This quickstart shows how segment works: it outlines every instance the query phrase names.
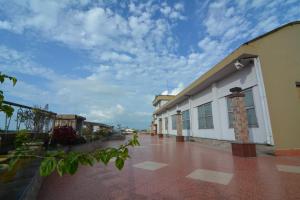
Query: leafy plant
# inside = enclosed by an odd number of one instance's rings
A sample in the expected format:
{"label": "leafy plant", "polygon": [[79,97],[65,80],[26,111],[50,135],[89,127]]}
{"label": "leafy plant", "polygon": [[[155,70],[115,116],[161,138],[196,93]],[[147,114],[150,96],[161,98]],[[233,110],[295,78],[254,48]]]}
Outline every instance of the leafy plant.
{"label": "leafy plant", "polygon": [[29,139],[29,135],[26,130],[21,130],[17,132],[15,140],[15,147],[17,148],[29,142],[30,138]]}
{"label": "leafy plant", "polygon": [[32,118],[33,122],[34,132],[37,133],[42,132],[43,130],[44,125],[48,122],[47,121],[51,116],[47,113],[44,111],[43,111],[41,107],[35,106],[36,107],[32,110],[33,116],[33,120]]}
{"label": "leafy plant", "polygon": [[[8,105],[3,104],[4,98],[4,94],[2,90],[0,90],[0,112],[4,112],[8,117],[11,117],[14,111],[13,107]],[[15,77],[9,76],[0,72],[0,83],[3,84],[7,79],[11,81],[12,81],[13,85],[14,87],[17,81],[17,79]]]}
{"label": "leafy plant", "polygon": [[[100,162],[107,165],[112,158],[115,158],[115,165],[120,171],[124,166],[125,160],[130,158],[128,148],[133,147],[139,145],[138,136],[135,134],[128,142],[119,146],[118,148],[110,147],[103,149],[98,149],[92,152],[75,152],[53,151],[48,151],[41,155],[39,152],[30,151],[30,149],[26,145],[26,141],[25,137],[19,137],[20,139],[18,143],[21,146],[18,146],[15,153],[12,157],[13,158],[10,163],[10,168],[12,168],[17,161],[21,159],[36,158],[42,159],[42,161],[39,170],[41,176],[47,176],[56,171],[61,176],[65,174],[75,174],[77,170],[80,165],[87,165],[92,166],[96,163]],[[21,139],[24,139],[24,141],[20,142]]]}
{"label": "leafy plant", "polygon": [[[98,149],[92,152],[75,152],[53,151],[48,151],[42,152],[31,149],[28,143],[29,138],[26,131],[20,131],[17,136],[15,143],[16,149],[10,158],[9,167],[10,170],[13,169],[17,162],[21,160],[28,159],[33,159],[35,158],[42,159],[39,170],[41,176],[47,176],[56,171],[61,176],[65,174],[75,174],[77,170],[80,165],[86,165],[93,166],[96,162],[101,162],[107,165],[112,158],[115,158],[115,165],[120,171],[123,167],[126,159],[130,158],[128,148],[133,147],[139,145],[138,137],[135,133],[133,137],[124,144],[121,145],[117,148],[111,147],[103,149]],[[4,97],[3,91],[0,90],[0,112],[4,112],[8,116],[12,116],[14,110],[11,106],[3,105]],[[0,83],[2,83],[7,79],[11,80],[15,86],[17,79],[6,75],[0,72]]]}
{"label": "leafy plant", "polygon": [[70,126],[62,126],[58,127],[55,127],[53,131],[52,142],[53,144],[70,145],[75,144],[76,138],[76,131]]}

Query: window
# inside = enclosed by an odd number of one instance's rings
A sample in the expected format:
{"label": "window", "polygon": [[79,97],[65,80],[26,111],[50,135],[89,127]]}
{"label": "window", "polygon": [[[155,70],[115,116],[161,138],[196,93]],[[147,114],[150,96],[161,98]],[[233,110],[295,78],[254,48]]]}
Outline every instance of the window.
{"label": "window", "polygon": [[209,103],[204,104],[198,107],[198,128],[201,129],[212,129],[214,128],[213,123],[212,109],[212,105],[210,101]]}
{"label": "window", "polygon": [[159,131],[161,134],[162,129],[163,131],[162,122],[162,118],[159,118]]}
{"label": "window", "polygon": [[185,110],[187,111],[183,111],[182,114],[183,128],[184,129],[185,129],[189,130],[190,128],[190,119],[189,110]]}
{"label": "window", "polygon": [[172,121],[172,130],[176,130],[177,129],[176,125],[177,127],[176,122],[176,115],[172,115],[171,117]]}
{"label": "window", "polygon": [[165,130],[168,130],[168,119],[169,118],[165,117]]}
{"label": "window", "polygon": [[[256,116],[255,107],[254,103],[253,96],[252,88],[251,88],[244,91],[243,92],[245,95],[244,99],[245,103],[246,111],[247,111],[248,125],[250,127],[258,127],[258,124]],[[232,128],[233,128],[233,123],[234,119],[233,110],[232,99],[228,98],[227,99],[228,114],[229,122],[229,127]]]}

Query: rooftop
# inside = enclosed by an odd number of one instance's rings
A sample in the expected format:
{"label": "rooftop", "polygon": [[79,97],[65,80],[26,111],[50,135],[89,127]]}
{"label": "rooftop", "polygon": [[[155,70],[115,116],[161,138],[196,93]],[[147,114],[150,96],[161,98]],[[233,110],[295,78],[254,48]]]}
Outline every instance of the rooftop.
{"label": "rooftop", "polygon": [[82,116],[74,114],[60,114],[56,116],[56,119],[67,120],[80,119],[85,120],[86,118]]}
{"label": "rooftop", "polygon": [[154,106],[160,101],[163,100],[167,100],[167,101],[171,100],[175,98],[175,95],[156,95],[155,98],[152,103],[153,103],[153,107]]}

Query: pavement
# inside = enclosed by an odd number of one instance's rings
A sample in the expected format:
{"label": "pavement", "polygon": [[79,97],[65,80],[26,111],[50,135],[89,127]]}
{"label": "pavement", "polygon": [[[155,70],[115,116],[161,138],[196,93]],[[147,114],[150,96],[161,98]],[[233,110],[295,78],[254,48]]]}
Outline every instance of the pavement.
{"label": "pavement", "polygon": [[232,156],[230,152],[210,147],[197,142],[186,142],[182,143],[176,142],[174,137],[160,139],[156,136],[141,135],[139,138],[141,146],[130,149],[130,154],[132,158],[126,161],[124,168],[120,171],[115,168],[113,162],[110,162],[107,167],[102,164],[98,164],[92,167],[82,166],[74,176],[67,175],[60,177],[55,173],[45,179],[37,199],[46,200],[74,200],[125,199],[227,199],[271,199],[300,199],[300,157],[278,157],[267,155],[260,155],[254,158],[244,158]]}

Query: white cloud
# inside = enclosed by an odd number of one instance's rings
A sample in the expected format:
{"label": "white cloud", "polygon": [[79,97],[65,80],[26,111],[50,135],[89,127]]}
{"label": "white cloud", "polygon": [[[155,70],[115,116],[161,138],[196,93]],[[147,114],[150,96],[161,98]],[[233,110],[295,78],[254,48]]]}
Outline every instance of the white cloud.
{"label": "white cloud", "polygon": [[184,5],[181,3],[177,3],[172,7],[165,3],[163,3],[161,9],[160,7],[160,12],[164,15],[171,19],[176,20],[183,20],[187,18],[181,13],[184,11]]}
{"label": "white cloud", "polygon": [[164,7],[159,10],[165,15],[169,15],[171,12],[171,7],[167,6]]}
{"label": "white cloud", "polygon": [[181,92],[184,88],[184,84],[181,82],[177,85],[178,86],[170,91],[166,90],[161,93],[163,95],[176,95]]}
{"label": "white cloud", "polygon": [[24,74],[36,76],[39,76],[47,79],[54,80],[56,79],[56,76],[53,70],[48,68],[42,67],[37,64],[31,60],[31,56],[20,52],[2,45],[0,45],[0,69],[4,71],[10,72],[14,72],[16,71]]}
{"label": "white cloud", "polygon": [[[95,2],[66,0],[62,1],[49,1],[45,2],[32,0],[24,1],[10,1],[3,4],[0,9],[1,14],[0,29],[13,32],[22,36],[38,37],[40,41],[52,42],[88,55],[91,60],[82,67],[75,77],[68,74],[58,74],[50,66],[46,67],[38,63],[36,59],[25,51],[21,52],[4,46],[0,46],[0,67],[3,71],[20,74],[33,81],[29,83],[21,79],[12,95],[27,100],[31,99],[35,103],[51,101],[59,112],[83,113],[89,118],[101,121],[106,120],[133,123],[137,120],[148,120],[147,116],[151,111],[151,101],[154,94],[160,94],[167,80],[172,91],[164,91],[165,94],[177,94],[188,84],[220,60],[241,43],[290,19],[300,18],[296,1],[291,0],[285,4],[292,5],[284,14],[278,14],[281,6],[277,6],[284,0],[272,1],[267,4],[261,1],[253,1],[253,4],[246,0],[236,1],[207,1],[199,3],[199,18],[187,18],[194,15],[185,2],[169,4],[164,1],[160,4],[154,1],[141,2],[137,1],[129,1],[128,5],[104,1]],[[177,28],[178,22],[186,19],[191,26],[192,37],[185,40],[188,44],[181,43],[181,37]],[[43,84],[32,83],[36,79],[43,78]],[[200,24],[196,29],[192,25],[198,19]],[[268,9],[261,7],[262,2]],[[29,93],[20,94],[22,90]],[[86,69],[83,74],[80,70]],[[129,11],[124,13],[124,9]]]}
{"label": "white cloud", "polygon": [[116,105],[112,107],[106,109],[94,107],[86,113],[80,113],[82,116],[87,117],[88,120],[91,121],[105,121],[110,120],[119,116],[123,114],[125,110],[123,106],[119,104]]}
{"label": "white cloud", "polygon": [[134,115],[141,117],[147,117],[152,116],[152,112],[143,112],[137,111],[139,112],[135,112]]}
{"label": "white cloud", "polygon": [[238,27],[241,32],[246,31],[249,27],[247,21],[240,14],[241,11],[232,7],[228,7],[227,2],[225,1],[220,1],[212,3],[208,6],[208,13],[204,23],[206,27],[207,32],[212,36],[222,36],[225,32],[234,27]]}
{"label": "white cloud", "polygon": [[12,26],[8,21],[1,21],[0,19],[0,29],[8,30],[13,31],[15,31]]}
{"label": "white cloud", "polygon": [[133,59],[129,56],[124,54],[120,54],[116,52],[112,52],[113,51],[109,52],[104,52],[100,55],[100,59],[104,60],[102,61],[107,61],[122,62],[128,62],[132,60]]}
{"label": "white cloud", "polygon": [[183,11],[184,9],[184,5],[181,3],[176,3],[174,6],[175,9],[179,11]]}

